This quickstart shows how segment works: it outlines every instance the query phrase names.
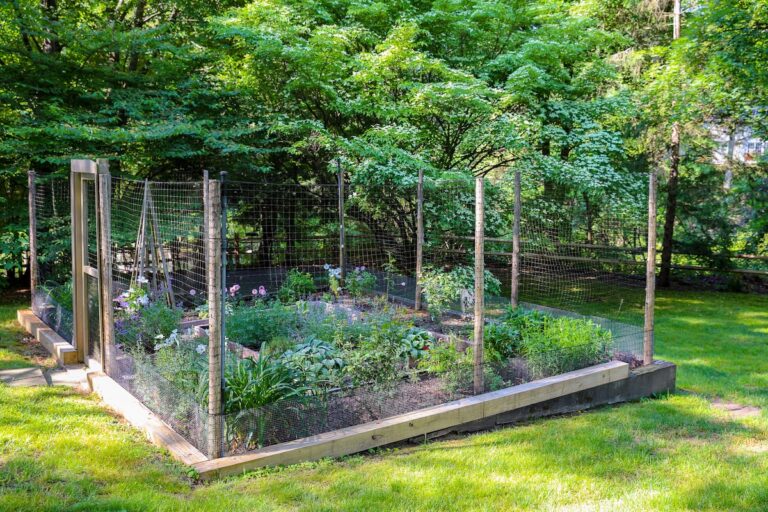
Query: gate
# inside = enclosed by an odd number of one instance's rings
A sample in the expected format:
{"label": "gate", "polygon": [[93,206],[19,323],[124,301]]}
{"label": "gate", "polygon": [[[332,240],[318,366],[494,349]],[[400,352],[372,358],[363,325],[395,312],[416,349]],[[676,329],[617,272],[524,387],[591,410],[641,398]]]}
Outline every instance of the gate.
{"label": "gate", "polygon": [[93,369],[104,370],[108,357],[104,351],[111,334],[111,288],[110,249],[108,237],[104,237],[105,227],[107,234],[110,222],[109,215],[110,181],[107,160],[72,160],[71,167],[72,275],[73,285],[73,343],[77,351],[78,359],[87,363]]}

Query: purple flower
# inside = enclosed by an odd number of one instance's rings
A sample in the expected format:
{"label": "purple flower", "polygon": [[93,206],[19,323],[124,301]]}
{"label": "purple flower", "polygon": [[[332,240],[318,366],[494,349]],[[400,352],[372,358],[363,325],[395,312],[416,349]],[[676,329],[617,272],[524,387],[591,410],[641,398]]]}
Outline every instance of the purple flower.
{"label": "purple flower", "polygon": [[195,296],[197,293],[198,292],[194,289],[190,289],[189,292],[189,293],[191,296]]}
{"label": "purple flower", "polygon": [[258,290],[258,294],[263,297],[264,295],[265,297],[267,293],[265,287],[263,286],[259,286]]}
{"label": "purple flower", "polygon": [[253,296],[259,295],[257,294],[259,293],[258,289],[253,288],[251,292]]}
{"label": "purple flower", "polygon": [[240,290],[240,285],[238,284],[233,284],[229,289],[229,293],[232,297],[233,296]]}

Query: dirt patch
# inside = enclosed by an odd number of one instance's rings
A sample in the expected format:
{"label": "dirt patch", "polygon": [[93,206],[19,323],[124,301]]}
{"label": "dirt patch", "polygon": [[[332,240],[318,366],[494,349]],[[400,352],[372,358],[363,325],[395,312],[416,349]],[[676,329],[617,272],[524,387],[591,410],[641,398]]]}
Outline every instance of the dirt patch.
{"label": "dirt patch", "polygon": [[712,406],[727,413],[732,418],[737,419],[741,419],[760,416],[761,412],[760,408],[752,406],[747,406],[731,402],[727,402],[720,399],[715,399]]}

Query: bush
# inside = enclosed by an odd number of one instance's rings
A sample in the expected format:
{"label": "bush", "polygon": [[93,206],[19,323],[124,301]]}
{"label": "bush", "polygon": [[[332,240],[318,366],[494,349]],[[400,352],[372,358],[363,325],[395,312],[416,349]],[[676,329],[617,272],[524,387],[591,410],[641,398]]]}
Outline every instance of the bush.
{"label": "bush", "polygon": [[268,303],[257,301],[250,305],[239,305],[234,307],[231,314],[226,316],[225,325],[227,338],[244,346],[257,349],[263,344],[277,337],[288,336],[296,326],[297,316],[294,308],[287,307],[276,301]]}
{"label": "bush", "polygon": [[563,373],[603,362],[611,358],[612,338],[611,332],[597,325],[590,320],[565,317],[549,317],[540,329],[530,329],[525,332],[522,344],[522,352],[527,359],[530,371],[536,378]]}
{"label": "bush", "polygon": [[[464,266],[458,266],[448,272],[432,269],[425,270],[422,274],[421,283],[423,292],[426,299],[428,310],[433,319],[438,319],[453,305],[462,301],[462,292],[466,291],[471,294],[474,290],[474,269]],[[490,271],[485,271],[485,294],[500,295],[500,282]],[[463,309],[465,304],[461,304]]]}
{"label": "bush", "polygon": [[288,273],[285,280],[278,291],[277,296],[281,302],[286,303],[294,302],[303,298],[315,291],[315,285],[314,280],[311,274],[299,271],[298,269],[291,269]]}

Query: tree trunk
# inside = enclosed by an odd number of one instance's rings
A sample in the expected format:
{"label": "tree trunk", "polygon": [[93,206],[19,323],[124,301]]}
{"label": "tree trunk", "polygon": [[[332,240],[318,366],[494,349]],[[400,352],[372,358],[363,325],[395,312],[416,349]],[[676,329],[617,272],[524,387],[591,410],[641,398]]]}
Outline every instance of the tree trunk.
{"label": "tree trunk", "polygon": [[673,244],[674,226],[676,215],[678,191],[680,153],[680,140],[679,125],[675,123],[672,129],[672,136],[670,168],[667,186],[667,196],[664,229],[662,245],[661,266],[658,285],[665,288],[670,286],[671,263],[673,248]]}

